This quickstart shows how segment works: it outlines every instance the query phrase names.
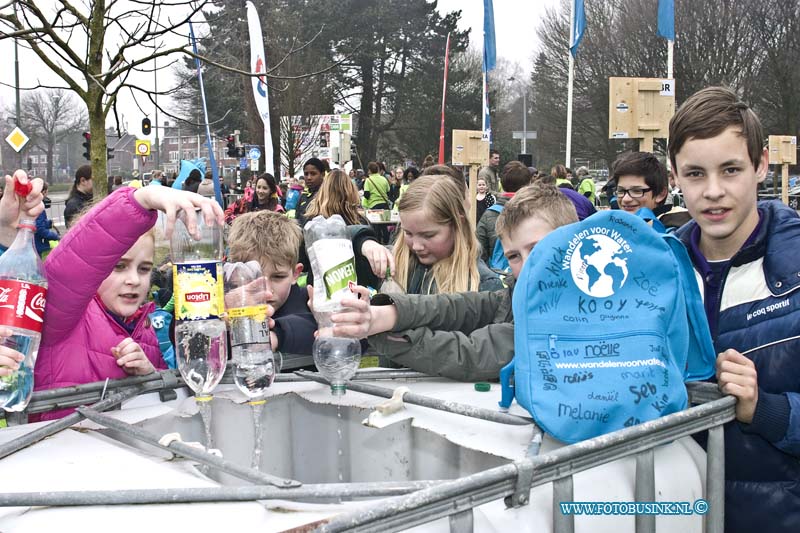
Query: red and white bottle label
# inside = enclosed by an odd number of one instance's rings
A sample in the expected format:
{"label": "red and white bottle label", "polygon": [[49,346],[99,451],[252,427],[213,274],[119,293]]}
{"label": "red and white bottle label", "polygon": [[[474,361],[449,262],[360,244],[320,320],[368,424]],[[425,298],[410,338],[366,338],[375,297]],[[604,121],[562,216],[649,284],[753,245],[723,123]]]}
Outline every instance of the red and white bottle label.
{"label": "red and white bottle label", "polygon": [[2,279],[0,283],[0,324],[39,332],[42,330],[47,289],[34,284],[14,280]]}

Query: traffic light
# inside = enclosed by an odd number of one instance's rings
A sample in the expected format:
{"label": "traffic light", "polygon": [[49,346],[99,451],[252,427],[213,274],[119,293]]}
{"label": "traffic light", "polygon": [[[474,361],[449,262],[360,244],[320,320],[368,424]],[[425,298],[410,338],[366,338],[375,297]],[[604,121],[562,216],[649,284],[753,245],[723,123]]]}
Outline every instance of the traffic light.
{"label": "traffic light", "polygon": [[233,158],[237,157],[238,153],[235,143],[235,139],[234,135],[229,135],[227,138],[227,153],[228,157],[232,157]]}
{"label": "traffic light", "polygon": [[150,135],[151,131],[151,122],[149,118],[144,118],[142,121],[142,131],[143,135],[147,136]]}
{"label": "traffic light", "polygon": [[91,136],[90,132],[83,132],[84,141],[82,144],[85,150],[82,156],[87,160],[91,160]]}

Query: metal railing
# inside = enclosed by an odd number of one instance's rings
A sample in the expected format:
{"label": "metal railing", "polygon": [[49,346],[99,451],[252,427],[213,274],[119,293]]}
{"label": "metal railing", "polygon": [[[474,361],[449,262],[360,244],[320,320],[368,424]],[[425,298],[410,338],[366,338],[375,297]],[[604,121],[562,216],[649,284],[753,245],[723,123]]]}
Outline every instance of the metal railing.
{"label": "metal railing", "polygon": [[[386,499],[337,516],[315,530],[322,532],[375,532],[398,531],[448,516],[452,532],[472,532],[472,510],[478,506],[503,497],[508,507],[527,505],[531,488],[553,482],[553,531],[560,533],[574,533],[574,515],[563,514],[558,503],[574,501],[573,476],[582,471],[629,456],[636,456],[635,491],[636,501],[655,501],[654,448],[708,429],[706,481],[705,499],[708,503],[708,511],[704,518],[706,533],[722,533],[724,525],[724,446],[723,425],[735,418],[735,399],[730,396],[722,397],[714,384],[689,384],[692,403],[706,401],[701,405],[648,422],[558,449],[548,453],[433,486],[408,495]],[[636,515],[636,533],[651,533],[655,531],[655,515]]]}
{"label": "metal railing", "polygon": [[60,200],[56,201],[51,201],[50,207],[46,208],[47,216],[48,218],[53,221],[54,226],[58,226],[63,228],[65,226],[64,215],[65,204],[65,200]]}
{"label": "metal railing", "polygon": [[[186,386],[174,370],[150,375],[37,392],[28,409],[40,411],[88,403],[106,395],[90,408],[81,408],[68,416],[0,445],[0,459],[86,419],[112,430],[108,436],[124,442],[139,441],[204,464],[212,468],[251,482],[254,486],[225,486],[205,488],[8,493],[0,494],[0,506],[73,506],[266,500],[271,499],[325,499],[382,498],[372,503],[322,522],[316,531],[398,531],[445,517],[449,519],[451,532],[473,532],[473,508],[503,497],[507,507],[519,507],[529,504],[531,488],[552,482],[554,486],[552,507],[554,531],[558,533],[574,532],[574,516],[562,514],[559,503],[574,501],[573,476],[578,473],[625,457],[636,457],[635,501],[656,501],[654,448],[705,430],[710,431],[707,445],[705,497],[709,510],[704,519],[706,533],[722,533],[724,521],[724,444],[723,425],[735,418],[735,398],[728,396],[722,397],[716,385],[703,383],[688,384],[691,403],[700,405],[651,421],[454,480],[426,480],[406,482],[303,484],[295,480],[280,478],[240,466],[179,442],[161,444],[156,436],[140,428],[100,413],[138,394]],[[539,429],[526,418],[476,408],[408,392],[403,401],[464,416],[510,424],[530,424],[534,432]],[[358,382],[367,379],[418,379],[430,376],[402,370],[360,372],[347,387],[364,393],[385,397],[392,390]],[[299,372],[279,375],[278,381],[325,381],[317,373]],[[636,515],[636,533],[655,532],[655,515]],[[509,417],[495,420],[497,413]]]}

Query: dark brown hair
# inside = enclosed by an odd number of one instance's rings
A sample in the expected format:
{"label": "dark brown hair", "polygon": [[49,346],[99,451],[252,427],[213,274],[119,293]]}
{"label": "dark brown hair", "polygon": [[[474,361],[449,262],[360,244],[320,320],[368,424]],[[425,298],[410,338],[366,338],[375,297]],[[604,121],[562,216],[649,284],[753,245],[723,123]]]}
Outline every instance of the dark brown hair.
{"label": "dark brown hair", "polygon": [[762,126],[759,119],[746,103],[742,102],[731,89],[724,87],[707,87],[694,94],[683,103],[669,122],[669,155],[673,168],[677,169],[676,156],[686,142],[693,139],[708,139],[719,135],[730,126],[740,129],[739,134],[746,140],[749,157],[754,168],[758,168],[761,161],[764,145],[764,136]]}
{"label": "dark brown hair", "polygon": [[620,176],[639,176],[643,177],[648,188],[652,189],[652,197],[655,198],[668,188],[668,181],[666,168],[651,152],[629,152],[620,155],[614,162],[612,169],[613,175],[612,179],[618,184]]}
{"label": "dark brown hair", "polygon": [[515,193],[523,187],[531,183],[531,175],[528,167],[518,161],[512,161],[504,165],[501,176],[501,182],[504,192]]}

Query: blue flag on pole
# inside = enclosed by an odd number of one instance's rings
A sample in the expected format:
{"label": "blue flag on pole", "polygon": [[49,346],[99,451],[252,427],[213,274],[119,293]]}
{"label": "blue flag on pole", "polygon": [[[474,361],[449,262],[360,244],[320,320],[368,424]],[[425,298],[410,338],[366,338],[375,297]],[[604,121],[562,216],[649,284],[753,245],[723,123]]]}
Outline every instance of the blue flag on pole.
{"label": "blue flag on pole", "polygon": [[483,91],[482,98],[483,120],[483,138],[491,143],[492,140],[491,131],[488,92],[488,72],[495,68],[496,62],[496,49],[493,8],[493,4],[492,0],[484,0],[484,36],[483,59]]}
{"label": "blue flag on pole", "polygon": [[674,17],[674,0],[658,0],[658,11],[657,34],[662,37],[673,42],[675,40]]}
{"label": "blue flag on pole", "polygon": [[574,4],[572,27],[572,34],[570,40],[570,51],[573,57],[576,57],[577,53],[577,49],[582,39],[586,24],[584,4],[584,0],[573,0]]}
{"label": "blue flag on pole", "polygon": [[488,72],[494,69],[496,65],[496,47],[493,8],[493,4],[492,0],[484,0],[484,37],[483,60],[483,71]]}
{"label": "blue flag on pole", "polygon": [[[224,206],[221,190],[220,181],[212,143],[207,111],[206,98],[203,81],[201,65],[199,58],[195,57],[195,61],[204,114],[207,145],[209,156],[209,163],[211,167],[215,194],[215,198],[220,206]],[[189,20],[190,40],[194,54],[198,54],[197,46],[192,24]]]}

